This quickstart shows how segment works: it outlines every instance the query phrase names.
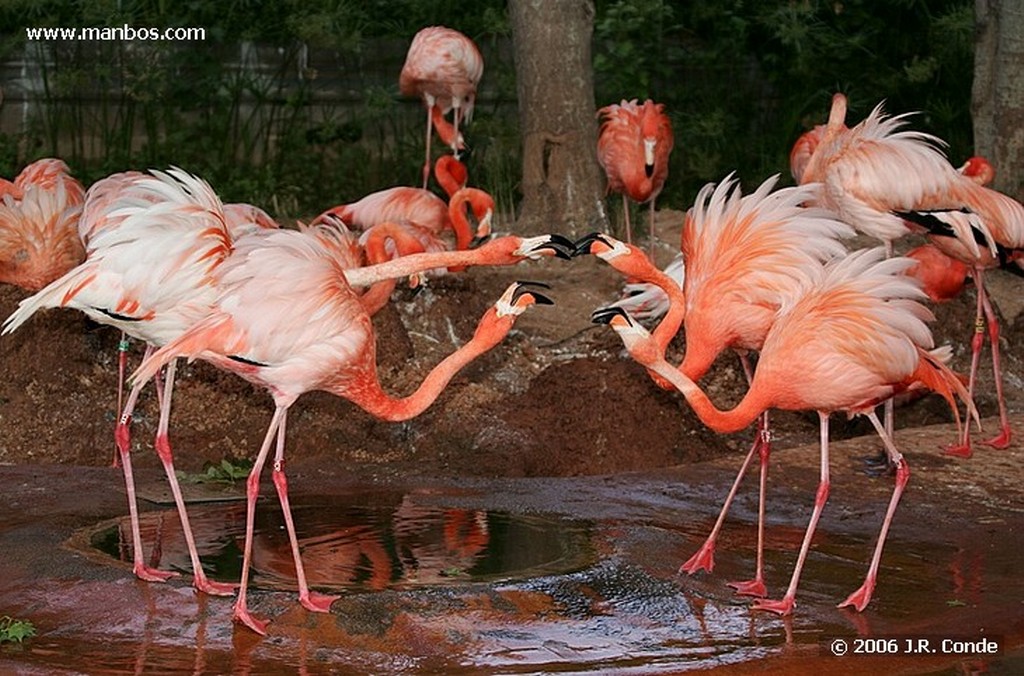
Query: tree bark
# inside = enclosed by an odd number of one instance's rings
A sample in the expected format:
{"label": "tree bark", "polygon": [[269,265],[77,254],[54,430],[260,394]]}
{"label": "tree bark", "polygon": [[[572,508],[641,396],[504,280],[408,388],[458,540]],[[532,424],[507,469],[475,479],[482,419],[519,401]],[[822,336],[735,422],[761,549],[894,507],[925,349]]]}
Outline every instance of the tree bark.
{"label": "tree bark", "polygon": [[596,157],[597,126],[591,55],[591,41],[595,10],[591,0],[510,0],[509,9],[514,41],[518,104],[523,147],[522,194],[517,230],[525,234],[554,231],[577,237],[595,229],[606,230],[608,225],[603,202],[603,178]]}
{"label": "tree bark", "polygon": [[995,188],[1019,200],[1024,199],[1024,5],[1018,0],[975,0],[976,39],[972,107],[976,153],[989,159],[996,168]]}

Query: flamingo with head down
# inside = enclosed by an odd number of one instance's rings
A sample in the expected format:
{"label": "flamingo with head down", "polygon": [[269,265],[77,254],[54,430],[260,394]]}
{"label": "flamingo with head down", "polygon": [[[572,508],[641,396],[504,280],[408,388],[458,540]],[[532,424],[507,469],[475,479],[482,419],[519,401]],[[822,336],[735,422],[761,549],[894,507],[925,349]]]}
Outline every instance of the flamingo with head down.
{"label": "flamingo with head down", "polygon": [[861,250],[826,264],[810,282],[793,289],[780,308],[764,342],[750,388],[740,403],[731,411],[718,410],[692,379],[665,361],[663,345],[618,307],[595,311],[593,321],[614,327],[633,359],[679,388],[702,421],[717,432],[733,432],[747,426],[768,408],[817,411],[821,429],[821,469],[814,507],[787,590],[780,600],[757,599],[752,607],[787,615],[792,612],[800,576],[817,525],[830,491],[828,416],[835,411],[868,416],[896,465],[896,480],[864,583],[840,605],[863,610],[871,600],[887,532],[910,473],[907,464],[874,412],[874,406],[900,392],[925,388],[940,393],[949,403],[959,423],[954,394],[964,400],[976,418],[969,396],[958,377],[943,364],[949,352],[930,351],[933,339],[925,322],[932,314],[917,301],[924,296],[913,281],[902,274],[911,263],[905,258],[884,259],[883,249]]}
{"label": "flamingo with head down", "polygon": [[284,461],[286,417],[291,404],[303,393],[319,389],[346,398],[376,417],[399,422],[416,416],[432,403],[458,370],[502,340],[520,314],[532,304],[551,301],[522,283],[512,284],[481,320],[473,338],[431,371],[416,392],[404,398],[393,398],[382,389],[377,376],[374,333],[370,317],[354,288],[403,277],[443,265],[508,265],[531,258],[553,255],[568,257],[571,243],[557,236],[497,238],[471,251],[412,254],[369,267],[351,268],[345,258],[352,255],[348,243],[338,236],[337,230],[316,224],[303,231],[261,231],[238,240],[231,255],[216,272],[216,297],[207,314],[145,361],[133,377],[137,386],[154,376],[162,365],[181,357],[200,358],[268,389],[275,402],[275,411],[247,482],[247,529],[240,592],[234,608],[234,618],[259,633],[266,633],[266,622],[253,617],[246,605],[255,511],[260,474],[276,437],[272,476],[285,517],[298,580],[300,604],[312,611],[326,612],[334,598],[309,591],[289,506]]}

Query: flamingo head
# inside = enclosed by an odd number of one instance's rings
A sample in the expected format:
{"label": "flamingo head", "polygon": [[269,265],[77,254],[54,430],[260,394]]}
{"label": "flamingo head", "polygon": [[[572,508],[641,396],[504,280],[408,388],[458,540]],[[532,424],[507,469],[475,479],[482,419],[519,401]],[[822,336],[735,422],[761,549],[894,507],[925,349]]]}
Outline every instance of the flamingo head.
{"label": "flamingo head", "polygon": [[491,235],[491,223],[495,207],[495,202],[492,196],[485,191],[473,189],[467,189],[470,190],[469,200],[471,217],[475,220],[477,224],[475,240],[479,241],[485,239]]}
{"label": "flamingo head", "polygon": [[549,285],[540,282],[518,281],[509,286],[495,304],[495,310],[498,317],[510,316],[515,317],[522,314],[530,305],[538,304],[543,305],[554,305],[553,301],[546,296],[530,288],[531,287],[549,289]]}
{"label": "flamingo head", "polygon": [[797,183],[801,183],[801,179],[812,156],[822,140],[826,129],[826,125],[816,125],[813,129],[809,130],[800,136],[794,144],[789,156],[791,174]]}
{"label": "flamingo head", "polygon": [[605,324],[611,326],[619,336],[630,355],[639,363],[644,366],[649,366],[655,363],[662,356],[656,342],[652,340],[651,334],[640,324],[633,319],[623,309],[616,307],[597,308],[592,314],[591,321],[596,324]]}
{"label": "flamingo head", "polygon": [[993,181],[995,177],[995,170],[993,166],[985,157],[979,156],[971,156],[957,171],[963,175],[972,179],[980,185],[987,185]]}
{"label": "flamingo head", "polygon": [[623,242],[603,233],[594,232],[576,241],[573,256],[592,254],[606,262],[614,268],[628,277],[644,281],[650,280],[656,269],[644,252],[631,244]]}

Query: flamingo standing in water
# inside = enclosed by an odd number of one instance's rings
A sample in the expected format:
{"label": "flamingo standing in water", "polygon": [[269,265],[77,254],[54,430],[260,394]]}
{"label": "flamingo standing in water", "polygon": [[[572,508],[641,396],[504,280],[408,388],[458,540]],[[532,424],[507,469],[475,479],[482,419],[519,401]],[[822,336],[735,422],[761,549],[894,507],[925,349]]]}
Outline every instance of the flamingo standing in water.
{"label": "flamingo standing in water", "polygon": [[[49,307],[76,307],[97,322],[114,326],[151,346],[163,345],[206,314],[215,294],[212,274],[231,252],[232,238],[220,200],[207,183],[177,168],[165,172],[115,174],[98,182],[90,190],[79,227],[87,244],[87,260],[22,303],[5,322],[3,332],[12,332],[38,310]],[[195,588],[205,593],[232,594],[233,587],[210,581],[202,569],[174,469],[168,433],[175,364],[169,364],[160,402],[160,415],[155,445],[171,486],[192,559]],[[116,427],[115,438],[124,473],[133,530],[134,572],[140,579],[161,582],[174,574],[146,566],[143,556],[130,455],[130,422],[142,384],[137,384],[131,390]],[[246,230],[241,220],[235,226]]]}
{"label": "flamingo standing in water", "polygon": [[622,194],[627,242],[632,243],[629,215],[629,200],[649,204],[650,250],[653,256],[655,237],[655,200],[662,190],[668,174],[668,159],[675,143],[670,120],[664,112],[664,105],[648,99],[641,105],[634,99],[603,107],[597,112],[602,121],[597,148],[598,159],[608,178],[608,191]]}
{"label": "flamingo standing in water", "polygon": [[334,597],[309,592],[289,507],[284,462],[286,417],[289,407],[303,392],[324,390],[348,399],[376,417],[393,421],[412,419],[430,405],[458,370],[502,340],[518,317],[530,304],[551,302],[522,284],[513,284],[482,318],[473,339],[432,370],[415,393],[397,400],[384,392],[377,378],[374,334],[370,318],[353,288],[407,276],[441,265],[506,265],[547,255],[567,257],[572,243],[556,236],[498,238],[471,251],[414,254],[369,267],[351,268],[353,252],[334,230],[318,224],[302,232],[280,230],[256,233],[238,240],[233,253],[216,272],[218,295],[207,315],[144,361],[133,377],[137,386],[156,374],[161,366],[181,356],[198,357],[268,389],[275,401],[275,411],[247,483],[247,526],[241,587],[234,609],[234,618],[262,635],[267,623],[251,616],[246,599],[251,557],[255,509],[261,472],[276,435],[273,477],[291,541],[301,604],[311,611],[327,612]]}
{"label": "flamingo standing in water", "polygon": [[784,301],[765,339],[749,391],[732,411],[720,411],[688,376],[665,361],[663,345],[618,307],[595,311],[594,322],[610,324],[619,334],[633,359],[678,387],[703,422],[718,432],[733,432],[747,426],[768,408],[817,411],[821,429],[821,458],[820,479],[813,510],[787,590],[781,600],[756,599],[753,608],[791,615],[800,574],[829,492],[829,413],[867,414],[896,466],[895,485],[863,585],[839,605],[864,610],[873,595],[882,551],[891,520],[909,476],[908,465],[874,412],[874,406],[900,392],[924,388],[942,394],[960,422],[953,393],[961,396],[976,417],[967,392],[956,375],[945,366],[940,351],[928,352],[933,340],[925,322],[932,314],[916,300],[924,296],[912,280],[901,274],[912,263],[904,258],[884,259],[883,249],[861,250],[821,266],[816,280],[796,290]]}
{"label": "flamingo standing in water", "polygon": [[[699,380],[723,351],[732,347],[738,354],[749,383],[754,372],[747,353],[760,351],[782,303],[818,273],[823,263],[847,253],[839,238],[853,236],[853,230],[822,210],[802,207],[812,190],[806,187],[786,188],[772,192],[778,176],[767,179],[753,194],[742,196],[736,180],[731,175],[718,185],[708,184],[698,194],[695,205],[687,214],[682,233],[682,254],[688,269],[683,289],[667,275],[659,271],[641,251],[601,234],[581,239],[576,253],[592,252],[626,276],[658,285],[671,301],[671,307],[653,333],[663,351],[683,324],[687,350],[679,370],[692,380]],[[724,504],[717,521],[702,548],[680,568],[687,573],[713,569],[715,544],[729,507],[755,453],[759,454],[761,471],[757,569],[754,580],[731,583],[741,595],[764,596],[762,548],[763,544],[764,498],[770,449],[770,432],[766,413],[760,420],[758,432]]]}
{"label": "flamingo standing in water", "polygon": [[[444,141],[452,150],[457,159],[465,144],[459,129],[462,122],[472,120],[477,88],[483,73],[483,60],[479,50],[472,40],[458,31],[441,26],[423,28],[414,36],[399,78],[399,87],[402,95],[422,99],[427,113],[425,143],[426,147],[422,187],[426,189],[430,168],[430,152],[432,128],[436,126]],[[454,122],[449,126],[444,116],[454,109]]]}
{"label": "flamingo standing in water", "polygon": [[45,158],[32,163],[25,167],[13,181],[0,178],[0,283],[9,283],[33,292],[39,290],[81,262],[85,254],[77,229],[84,192],[82,185],[72,177],[65,163],[59,159]]}

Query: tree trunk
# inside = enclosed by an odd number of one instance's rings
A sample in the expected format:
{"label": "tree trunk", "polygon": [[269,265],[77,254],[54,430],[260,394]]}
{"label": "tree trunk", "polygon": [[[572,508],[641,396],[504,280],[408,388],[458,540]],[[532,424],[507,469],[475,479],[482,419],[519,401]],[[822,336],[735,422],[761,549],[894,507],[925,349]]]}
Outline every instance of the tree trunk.
{"label": "tree trunk", "polygon": [[606,230],[607,222],[603,202],[603,178],[596,157],[597,128],[591,56],[591,41],[595,10],[591,0],[510,0],[509,8],[514,40],[518,104],[523,145],[522,200],[517,230],[524,234],[557,231],[574,237],[593,230]]}
{"label": "tree trunk", "polygon": [[1018,0],[975,0],[976,40],[972,107],[975,142],[975,152],[988,158],[996,168],[995,188],[1019,200],[1024,199],[1024,5]]}

